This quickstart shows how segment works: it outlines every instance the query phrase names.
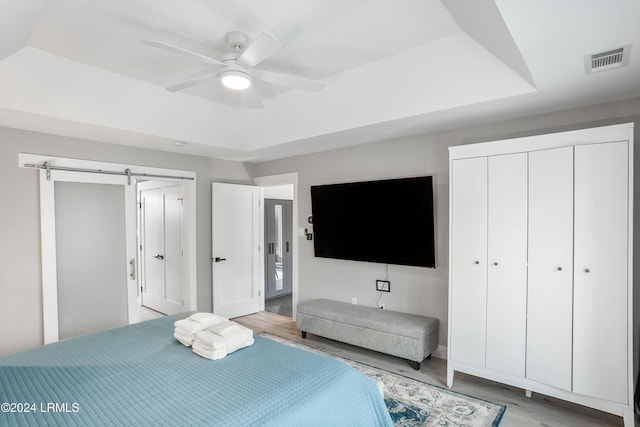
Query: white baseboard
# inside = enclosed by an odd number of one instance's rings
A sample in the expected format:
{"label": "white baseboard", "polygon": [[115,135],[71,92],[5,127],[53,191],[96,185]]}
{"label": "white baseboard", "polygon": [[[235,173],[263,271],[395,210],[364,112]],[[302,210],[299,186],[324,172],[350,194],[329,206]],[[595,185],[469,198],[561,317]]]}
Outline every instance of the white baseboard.
{"label": "white baseboard", "polygon": [[446,359],[447,357],[447,346],[441,345],[439,345],[436,350],[432,353],[432,357],[438,357],[436,358]]}

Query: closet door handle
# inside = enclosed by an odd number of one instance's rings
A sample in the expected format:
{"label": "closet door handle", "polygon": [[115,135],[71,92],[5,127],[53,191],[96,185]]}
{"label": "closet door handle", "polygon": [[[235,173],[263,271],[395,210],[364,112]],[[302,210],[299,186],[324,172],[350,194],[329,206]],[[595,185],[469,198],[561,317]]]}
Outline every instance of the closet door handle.
{"label": "closet door handle", "polygon": [[555,269],[558,271],[562,271],[562,267],[560,266],[559,266]]}
{"label": "closet door handle", "polygon": [[474,264],[478,265],[480,263],[477,259],[474,263]]}
{"label": "closet door handle", "polygon": [[584,271],[586,273],[590,273],[590,269],[589,268],[585,268]]}
{"label": "closet door handle", "polygon": [[136,260],[135,258],[131,258],[129,264],[131,268],[130,273],[130,278],[133,280],[137,279],[136,278]]}
{"label": "closet door handle", "polygon": [[286,251],[288,254],[289,250],[289,243],[287,240],[286,245]]}
{"label": "closet door handle", "polygon": [[164,256],[159,254],[155,256],[152,257],[160,260],[162,260],[164,259]]}
{"label": "closet door handle", "polygon": [[498,266],[498,262],[494,262],[493,264],[494,266]]}

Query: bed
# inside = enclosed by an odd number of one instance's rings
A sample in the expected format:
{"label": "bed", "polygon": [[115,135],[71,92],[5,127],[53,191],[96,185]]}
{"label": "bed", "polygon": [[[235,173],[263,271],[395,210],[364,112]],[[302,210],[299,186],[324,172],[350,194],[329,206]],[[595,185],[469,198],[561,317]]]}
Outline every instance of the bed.
{"label": "bed", "polygon": [[257,335],[254,344],[216,361],[201,358],[172,338],[175,316],[161,318],[63,341],[12,355],[0,357],[0,425],[31,426],[58,425],[70,426],[105,425],[154,425],[269,426],[391,426],[392,422],[382,397],[374,383],[347,365],[332,358],[284,345]]}

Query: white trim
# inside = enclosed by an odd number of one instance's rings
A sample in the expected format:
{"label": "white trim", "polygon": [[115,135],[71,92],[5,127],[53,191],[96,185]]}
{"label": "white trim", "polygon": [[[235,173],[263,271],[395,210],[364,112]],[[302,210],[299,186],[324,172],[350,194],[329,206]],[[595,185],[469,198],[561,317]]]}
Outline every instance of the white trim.
{"label": "white trim", "polygon": [[448,349],[447,346],[443,345],[438,345],[438,346],[434,352],[432,353],[432,357],[434,357],[442,359],[447,360]]}
{"label": "white trim", "polygon": [[598,143],[605,141],[610,142],[629,140],[629,135],[633,133],[634,122],[615,125],[553,133],[479,143],[449,147],[450,161],[463,158],[478,157],[526,152],[570,146]]}
{"label": "white trim", "polygon": [[479,367],[461,362],[457,362],[448,360],[447,364],[456,372],[462,372],[479,377],[520,388],[533,392],[542,394],[586,406],[619,416],[624,416],[626,410],[629,409],[629,405],[619,403],[591,397],[574,393],[528,379],[491,370],[483,367]]}
{"label": "white trim", "polygon": [[[184,180],[173,181],[164,179],[154,178],[148,181],[140,182],[136,184],[137,191],[136,197],[139,204],[142,202],[141,192],[150,190],[175,187],[180,187],[180,196],[183,200],[182,221],[182,246],[183,250],[182,267],[182,292],[181,297],[183,302],[182,307],[182,311],[195,311],[197,306],[194,291],[190,285],[195,284],[189,280],[193,275],[190,270],[193,257],[191,254],[192,247],[189,243],[190,240],[195,242],[195,238],[189,235],[189,230],[195,230],[195,227],[190,227],[190,221],[195,221],[195,215],[191,215],[191,207],[189,194],[189,187]],[[137,264],[138,274],[138,282],[137,286],[138,304],[140,305],[142,300],[140,289],[142,285],[144,276],[143,267],[143,260],[139,259]],[[140,227],[143,221],[140,208],[137,212],[138,237],[142,236],[142,231]],[[140,245],[141,241],[139,240],[136,248],[138,255],[141,255]]]}
{"label": "white trim", "polygon": [[[42,191],[47,188],[49,183],[46,178],[46,171],[39,171],[41,238],[42,282],[43,331],[44,344],[58,341],[58,311],[57,288],[57,270],[55,220],[55,200],[53,191]],[[53,216],[47,213],[53,209]]]}
{"label": "white trim", "polygon": [[[298,205],[299,201],[298,188],[298,172],[258,177],[253,178],[254,185],[263,187],[285,185],[293,185],[293,219],[292,223],[293,231],[293,236],[300,237],[298,231]],[[299,252],[300,238],[293,240],[292,245],[293,252],[292,255],[292,316],[295,321],[299,294]],[[261,275],[260,279],[262,296],[263,295],[261,309],[264,310],[264,297],[265,293],[264,272],[264,257],[260,255],[260,267]],[[261,221],[260,229],[261,231],[261,242],[264,242],[264,221]],[[261,190],[261,210],[263,209],[264,203],[263,193]],[[261,212],[261,218],[265,218],[263,212]]]}

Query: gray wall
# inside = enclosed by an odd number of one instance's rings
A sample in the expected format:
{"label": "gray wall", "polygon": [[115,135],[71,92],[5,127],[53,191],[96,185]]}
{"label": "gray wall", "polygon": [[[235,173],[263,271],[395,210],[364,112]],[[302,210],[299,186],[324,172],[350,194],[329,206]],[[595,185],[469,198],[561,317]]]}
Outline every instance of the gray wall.
{"label": "gray wall", "polygon": [[[422,175],[434,175],[436,199],[437,269],[390,266],[391,293],[382,296],[387,309],[437,317],[441,320],[440,343],[447,345],[448,262],[448,147],[463,144],[634,121],[640,125],[640,97],[630,100],[500,122],[496,123],[357,146],[348,148],[252,165],[252,174],[257,177],[292,172],[299,172],[299,220],[302,227],[306,226],[307,217],[311,212],[310,185]],[[299,238],[300,258],[299,302],[321,297],[348,302],[354,296],[361,305],[374,306],[379,294],[375,290],[375,280],[385,278],[387,266],[380,264],[314,258],[312,243]],[[635,196],[640,190],[640,170],[636,169]],[[640,155],[639,137],[640,129],[636,128],[636,156]],[[640,229],[640,206],[636,210],[636,230]],[[639,258],[640,249],[635,249],[635,260]]]}
{"label": "gray wall", "polygon": [[[442,323],[440,334],[441,343],[446,345],[447,317],[448,219],[448,146],[632,121],[640,124],[640,97],[630,100],[437,133],[421,135],[258,164],[244,165],[238,163],[66,138],[50,135],[4,128],[0,128],[0,178],[2,183],[0,209],[0,338],[0,355],[40,345],[42,341],[38,172],[17,167],[17,153],[23,152],[196,171],[198,177],[197,196],[198,310],[211,310],[211,272],[209,259],[211,250],[211,181],[247,183],[248,178],[294,172],[299,172],[299,225],[303,228],[311,211],[309,187],[316,184],[434,174],[436,187],[437,231],[437,269],[391,266],[389,278],[392,283],[392,292],[383,296],[388,309],[439,317]],[[385,265],[314,258],[312,243],[300,238],[300,274],[299,295],[300,301],[321,297],[347,301],[356,296],[360,304],[373,306],[378,296],[375,290],[375,280],[386,276]],[[636,207],[634,242],[640,231],[640,207]],[[635,200],[640,191],[640,178],[636,178]],[[640,249],[635,248],[636,266],[640,255]],[[636,145],[636,156],[640,156],[640,146]],[[640,177],[640,169],[636,168],[636,177]],[[636,144],[640,130],[636,129]]]}
{"label": "gray wall", "polygon": [[248,183],[250,178],[242,163],[128,147],[5,128],[0,128],[0,214],[0,326],[0,354],[5,354],[41,345],[43,341],[40,252],[39,188],[37,170],[18,168],[18,153],[21,152],[136,165],[193,171],[197,172],[197,262],[198,310],[211,311],[211,181]]}

